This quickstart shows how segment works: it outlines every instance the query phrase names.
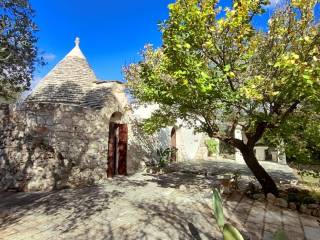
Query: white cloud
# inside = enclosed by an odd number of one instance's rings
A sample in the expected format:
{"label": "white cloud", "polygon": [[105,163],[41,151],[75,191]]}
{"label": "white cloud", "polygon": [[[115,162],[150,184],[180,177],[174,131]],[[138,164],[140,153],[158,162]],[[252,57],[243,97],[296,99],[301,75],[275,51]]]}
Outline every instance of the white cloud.
{"label": "white cloud", "polygon": [[56,57],[57,56],[52,53],[45,53],[41,55],[43,56],[42,57],[45,62],[49,62],[54,60]]}

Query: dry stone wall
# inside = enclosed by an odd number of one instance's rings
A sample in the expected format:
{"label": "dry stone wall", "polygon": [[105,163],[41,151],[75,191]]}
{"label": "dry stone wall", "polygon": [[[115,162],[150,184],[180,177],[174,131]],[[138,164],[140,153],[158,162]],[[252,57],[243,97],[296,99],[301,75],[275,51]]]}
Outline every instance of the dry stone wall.
{"label": "dry stone wall", "polygon": [[27,191],[44,191],[88,184],[98,181],[106,176],[105,172],[107,163],[109,113],[101,111],[88,109],[76,106],[71,106],[59,104],[52,104],[34,103],[32,104],[26,104],[19,109],[2,110],[2,137],[0,157],[0,184],[1,190],[12,189]]}

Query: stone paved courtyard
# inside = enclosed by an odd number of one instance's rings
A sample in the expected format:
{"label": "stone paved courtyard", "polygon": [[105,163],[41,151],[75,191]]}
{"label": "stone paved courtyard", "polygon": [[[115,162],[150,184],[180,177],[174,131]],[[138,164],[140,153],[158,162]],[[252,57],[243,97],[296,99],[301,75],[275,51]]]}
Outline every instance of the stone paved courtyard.
{"label": "stone paved courtyard", "polygon": [[[139,173],[129,177],[119,177],[102,183],[97,186],[73,190],[69,189],[47,193],[0,193],[0,239],[8,240],[49,239],[146,239],[222,239],[211,212],[211,199],[210,180],[202,175],[177,172],[159,176]],[[229,221],[238,227],[244,235],[252,239],[272,239],[272,234],[279,228],[283,228],[292,240],[304,239],[309,240],[318,240],[320,235],[319,219],[287,210],[249,199],[239,194],[232,194],[225,203],[226,215]]]}
{"label": "stone paved courtyard", "polygon": [[[190,173],[199,173],[206,171],[210,176],[214,176],[233,173],[234,171],[238,171],[243,179],[249,179],[253,176],[251,172],[245,163],[237,162],[233,160],[225,159],[218,159],[220,160],[210,161],[186,162],[179,162],[173,165],[173,169],[181,172]],[[267,161],[261,161],[260,163],[270,174],[276,182],[287,183],[297,179],[292,170],[288,165],[284,165],[273,162]]]}

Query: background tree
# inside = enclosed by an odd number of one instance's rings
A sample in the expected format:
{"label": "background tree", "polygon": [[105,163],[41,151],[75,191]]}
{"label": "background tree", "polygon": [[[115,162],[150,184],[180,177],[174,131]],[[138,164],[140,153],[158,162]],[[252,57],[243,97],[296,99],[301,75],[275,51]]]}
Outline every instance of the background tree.
{"label": "background tree", "polygon": [[296,114],[288,117],[287,121],[283,123],[281,128],[276,131],[272,131],[268,130],[266,136],[267,141],[274,145],[275,144],[279,144],[279,139],[283,140],[285,144],[285,149],[288,161],[291,162],[306,164],[320,164],[320,106],[315,106],[311,109],[308,108],[311,106],[303,106],[296,110]]}
{"label": "background tree", "polygon": [[0,0],[0,98],[9,99],[15,97],[19,93],[29,88],[33,75],[35,64],[37,61],[37,49],[36,45],[37,39],[35,35],[37,28],[32,19],[34,16],[34,12],[31,7],[28,0]]}
{"label": "background tree", "polygon": [[[220,9],[216,0],[178,0],[169,6],[169,18],[161,26],[163,44],[161,48],[155,50],[148,44],[142,54],[142,62],[125,67],[126,79],[134,97],[143,103],[156,103],[160,106],[144,124],[145,129],[151,132],[163,127],[174,124],[177,119],[182,119],[199,131],[206,132],[210,137],[217,138],[239,149],[246,163],[262,186],[264,192],[278,194],[277,186],[269,175],[258,162],[254,154],[254,146],[267,130],[280,129],[290,116],[295,116],[297,110],[302,106],[319,104],[320,47],[320,33],[319,24],[315,22],[314,11],[317,0],[295,0],[276,10],[269,19],[267,32],[254,29],[253,20],[256,15],[263,13],[263,6],[268,1],[260,0],[234,0],[231,8]],[[241,126],[248,141],[235,139],[234,132],[237,125]]]}

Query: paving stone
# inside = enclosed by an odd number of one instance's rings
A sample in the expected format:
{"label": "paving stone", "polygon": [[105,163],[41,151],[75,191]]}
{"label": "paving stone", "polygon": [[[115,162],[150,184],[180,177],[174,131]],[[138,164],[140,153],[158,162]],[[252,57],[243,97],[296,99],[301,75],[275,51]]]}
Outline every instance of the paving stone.
{"label": "paving stone", "polygon": [[292,226],[300,226],[300,222],[299,217],[290,217],[283,215],[282,216],[282,221],[285,225]]}
{"label": "paving stone", "polygon": [[263,222],[246,222],[245,227],[246,231],[248,232],[250,239],[262,239],[263,227]]}
{"label": "paving stone", "polygon": [[266,231],[264,231],[263,236],[263,240],[274,240],[274,238],[273,235],[274,237],[274,232]]}
{"label": "paving stone", "polygon": [[0,234],[1,233],[0,237],[1,236],[8,237],[8,236],[13,235],[19,232],[14,228],[6,228],[8,229],[1,230]]}
{"label": "paving stone", "polygon": [[293,233],[302,234],[303,236],[304,232],[303,234],[303,229],[301,225],[299,224],[298,224],[294,226],[286,225],[286,222],[284,225],[284,229],[286,233],[293,232]]}
{"label": "paving stone", "polygon": [[233,216],[232,218],[228,219],[228,222],[234,226],[238,228],[243,227],[244,223],[244,222],[243,220],[238,218],[238,217]]}
{"label": "paving stone", "polygon": [[288,240],[303,240],[305,239],[304,234],[300,232],[290,231],[285,231],[286,234],[288,238]]}
{"label": "paving stone", "polygon": [[255,209],[251,211],[248,217],[247,221],[250,222],[260,223],[260,222],[262,223],[264,219],[264,210],[261,210]]}
{"label": "paving stone", "polygon": [[253,206],[251,207],[256,208],[260,208],[264,210],[266,208],[266,204],[263,202],[258,201],[254,201]]}
{"label": "paving stone", "polygon": [[[145,176],[141,174],[119,179],[108,180],[97,187],[92,187],[84,189],[65,190],[52,193],[48,196],[29,193],[12,194],[10,197],[2,198],[0,192],[0,210],[9,208],[12,221],[6,223],[6,228],[0,229],[0,238],[5,235],[5,240],[39,240],[62,239],[66,240],[107,239],[124,239],[128,240],[139,239],[197,239],[190,231],[201,236],[201,240],[214,239],[221,239],[221,234],[212,215],[211,204],[211,198],[206,200],[201,192],[181,192],[178,188],[166,187],[175,182],[176,178],[170,182],[170,174],[166,175],[166,180],[161,180],[159,176]],[[315,240],[314,236],[319,236],[317,218],[300,214],[295,211],[291,211],[249,199],[243,195],[235,193],[230,196],[224,204],[227,221],[234,225],[243,233],[252,239],[273,239],[273,234],[278,228],[283,226],[285,231],[289,233],[289,239],[302,239],[305,231],[307,240]],[[199,180],[195,180],[194,184],[200,184]],[[304,226],[299,222],[299,216]]]}
{"label": "paving stone", "polygon": [[298,212],[293,210],[287,210],[283,209],[282,212],[283,216],[286,217],[298,218],[299,216]]}
{"label": "paving stone", "polygon": [[320,236],[320,227],[313,227],[305,226],[304,228],[306,240],[319,240]]}
{"label": "paving stone", "polygon": [[275,233],[277,230],[281,228],[281,225],[277,224],[275,224],[265,223],[264,227],[264,231]]}
{"label": "paving stone", "polygon": [[279,224],[277,225],[281,224],[281,221],[282,219],[280,210],[278,211],[268,211],[267,209],[265,217],[265,222],[268,223],[275,224]]}
{"label": "paving stone", "polygon": [[227,201],[229,204],[233,202],[238,203],[243,197],[243,195],[236,192],[234,192],[228,197]]}
{"label": "paving stone", "polygon": [[252,232],[248,231],[245,235],[247,235],[250,240],[261,240],[262,238],[262,233],[258,232],[254,231],[256,232]]}
{"label": "paving stone", "polygon": [[236,214],[238,216],[242,219],[246,220],[249,214],[252,207],[252,203],[251,201],[247,201],[247,199],[243,199],[236,207],[234,210],[234,214]]}
{"label": "paving stone", "polygon": [[300,218],[302,223],[304,227],[307,226],[316,228],[320,228],[320,225],[318,221],[320,219],[318,218],[306,215],[300,215]]}

